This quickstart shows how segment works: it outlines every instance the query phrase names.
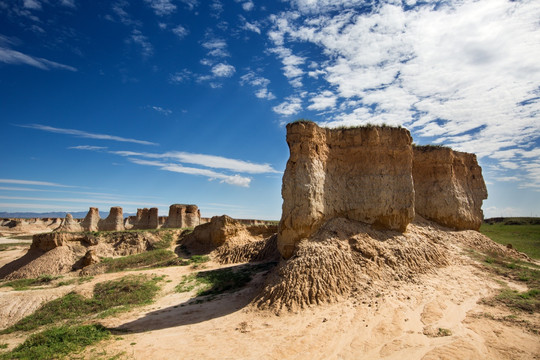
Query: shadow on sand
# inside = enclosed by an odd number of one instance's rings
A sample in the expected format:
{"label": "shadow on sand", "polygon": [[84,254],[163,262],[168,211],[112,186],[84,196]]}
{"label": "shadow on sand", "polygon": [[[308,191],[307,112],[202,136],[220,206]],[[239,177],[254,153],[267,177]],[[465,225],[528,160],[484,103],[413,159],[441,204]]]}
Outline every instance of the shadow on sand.
{"label": "shadow on sand", "polygon": [[[197,296],[177,305],[147,313],[142,317],[133,321],[122,324],[115,329],[120,332],[139,333],[199,323],[228,315],[244,308],[251,303],[258,293],[262,285],[269,270],[266,269],[253,274],[251,281],[243,287],[233,292],[227,292],[217,295]],[[224,269],[229,269],[237,271],[247,266],[245,265],[237,265]]]}
{"label": "shadow on sand", "polygon": [[26,254],[19,258],[7,264],[0,268],[0,280],[4,279],[8,275],[20,269],[45,253],[44,251],[37,249],[30,249]]}

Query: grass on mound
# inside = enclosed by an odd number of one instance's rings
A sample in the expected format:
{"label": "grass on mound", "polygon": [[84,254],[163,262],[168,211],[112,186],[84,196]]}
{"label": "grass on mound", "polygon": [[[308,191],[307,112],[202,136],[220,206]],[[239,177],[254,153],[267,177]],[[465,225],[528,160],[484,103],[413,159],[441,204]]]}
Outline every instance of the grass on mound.
{"label": "grass on mound", "polygon": [[183,276],[182,281],[176,286],[175,290],[180,293],[187,292],[197,289],[196,296],[205,296],[209,295],[211,300],[215,296],[227,292],[233,292],[238,290],[251,281],[253,274],[258,272],[265,271],[276,265],[275,261],[269,263],[243,266],[235,270],[231,268],[227,268],[208,271],[203,271],[193,274]]}
{"label": "grass on mound", "polygon": [[187,259],[178,258],[174,252],[164,249],[158,249],[145,252],[138,254],[117,258],[103,258],[99,264],[95,265],[96,266],[105,268],[105,272],[110,273],[145,268],[154,268],[174,266],[184,266],[201,264],[210,260],[209,256],[203,255],[194,255]]}
{"label": "grass on mound", "polygon": [[156,277],[152,278],[142,275],[130,275],[118,280],[102,282],[95,285],[93,297],[89,299],[73,292],[44,304],[34,313],[22,319],[18,322],[10,327],[0,332],[0,334],[5,334],[17,331],[28,331],[33,330],[41,326],[56,323],[64,320],[75,319],[90,315],[97,314],[101,317],[105,317],[120,312],[130,310],[132,307],[144,305],[151,303],[159,290],[158,282],[164,279],[161,277]]}
{"label": "grass on mound", "polygon": [[531,257],[531,258],[540,259],[540,224],[533,225],[528,219],[530,218],[508,218],[501,222],[485,223],[481,224],[480,232],[495,241],[503,245],[511,244],[513,248],[525,253]]}
{"label": "grass on mound", "polygon": [[60,278],[60,276],[45,275],[38,276],[38,278],[20,279],[10,281],[0,284],[0,287],[11,287],[17,291],[27,290],[32,287],[40,286],[48,284],[54,280]]}
{"label": "grass on mound", "polygon": [[52,328],[32,335],[9,353],[1,354],[0,359],[21,359],[44,360],[64,358],[68,355],[74,353],[81,351],[85,347],[110,337],[110,333],[105,327],[95,324],[95,325],[69,326],[61,326]]}

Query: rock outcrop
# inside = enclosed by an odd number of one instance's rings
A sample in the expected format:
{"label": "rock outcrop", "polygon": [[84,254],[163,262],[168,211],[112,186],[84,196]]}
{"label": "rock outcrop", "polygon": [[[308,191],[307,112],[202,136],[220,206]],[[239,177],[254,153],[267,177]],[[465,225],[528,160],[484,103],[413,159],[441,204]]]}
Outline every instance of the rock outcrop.
{"label": "rock outcrop", "polygon": [[290,150],[290,156],[283,178],[282,192],[283,202],[282,215],[278,236],[278,249],[284,258],[291,257],[299,241],[310,236],[328,220],[337,217],[360,221],[380,227],[403,232],[414,217],[414,190],[412,176],[412,141],[409,131],[403,128],[381,127],[372,127],[341,129],[331,129],[321,128],[314,123],[301,121],[287,125],[287,140]]}
{"label": "rock outcrop", "polygon": [[137,214],[133,226],[134,229],[156,229],[159,227],[159,223],[158,208],[144,208],[142,209],[137,209]]}
{"label": "rock outcrop", "polygon": [[74,219],[72,215],[68,213],[65,218],[62,224],[59,228],[55,229],[55,231],[70,232],[78,232],[83,231],[83,227],[81,225],[78,221]]}
{"label": "rock outcrop", "polygon": [[212,252],[216,260],[222,263],[229,263],[270,260],[274,260],[278,255],[276,245],[276,238],[277,226],[273,225],[257,225],[247,226],[234,219],[226,215],[221,216],[213,216],[210,222],[197,226],[194,230],[183,239],[182,244],[192,253],[200,254]]}
{"label": "rock outcrop", "polygon": [[110,212],[107,218],[100,221],[98,225],[99,230],[104,231],[119,231],[124,230],[124,226],[123,209],[120,207],[111,207]]}
{"label": "rock outcrop", "polygon": [[90,207],[89,211],[84,219],[81,223],[81,226],[87,231],[98,231],[99,227],[100,217],[98,208],[92,207]]}
{"label": "rock outcrop", "polygon": [[163,226],[165,228],[174,228],[195,227],[200,225],[200,211],[196,205],[174,204],[170,206],[168,218]]}
{"label": "rock outcrop", "polygon": [[483,178],[481,169],[474,154],[455,151],[449,148],[433,146],[414,146],[413,174],[415,194],[415,212],[423,217],[434,221],[442,225],[459,230],[478,230],[483,220],[483,213],[481,209],[483,200],[487,198],[487,190]]}

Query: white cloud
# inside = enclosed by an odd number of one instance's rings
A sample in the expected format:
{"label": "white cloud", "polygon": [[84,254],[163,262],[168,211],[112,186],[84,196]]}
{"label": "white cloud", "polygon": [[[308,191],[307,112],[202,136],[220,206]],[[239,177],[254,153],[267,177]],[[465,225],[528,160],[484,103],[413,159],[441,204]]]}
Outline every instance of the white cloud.
{"label": "white cloud", "polygon": [[[452,0],[441,2],[435,7],[432,2],[407,3],[413,8],[404,7],[401,2],[383,1],[373,5],[362,0],[290,0],[295,10],[271,16],[272,26],[268,36],[275,46],[273,51],[284,65],[283,72],[297,92],[303,81],[317,81],[318,88],[323,83],[336,94],[336,102],[325,125],[379,123],[406,126],[412,130],[413,136],[426,137],[432,142],[443,143],[459,150],[477,153],[478,157],[491,157],[503,160],[507,170],[529,172],[525,166],[535,158],[540,130],[540,62],[540,1],[520,1],[492,0],[488,1]],[[287,101],[273,110],[292,115],[301,109],[299,104]],[[303,61],[307,58],[317,59],[318,66],[310,70],[308,79],[303,79]],[[533,143],[531,157],[523,156],[516,150]],[[326,109],[324,102],[318,107],[313,101],[310,110]],[[334,13],[329,11],[348,9]]]}
{"label": "white cloud", "polygon": [[[0,199],[9,200],[39,201],[67,202],[81,203],[92,204],[109,204],[112,206],[119,206],[114,202],[118,200],[95,198],[49,198],[33,197],[11,196],[0,196]],[[166,206],[166,204],[157,204],[149,202],[135,201],[127,201],[123,200],[122,204],[130,205],[153,206]]]}
{"label": "white cloud", "polygon": [[288,116],[290,116],[298,113],[302,108],[302,100],[298,97],[293,96],[293,97],[286,98],[288,99],[275,107],[273,107],[273,111],[281,115]]}
{"label": "white cloud", "polygon": [[42,6],[40,2],[36,0],[24,0],[23,2],[23,6],[26,8],[34,10],[41,10]]}
{"label": "white cloud", "polygon": [[0,47],[0,62],[15,65],[22,65],[20,64],[29,65],[43,70],[58,69],[67,70],[75,72],[77,69],[73,67],[48,60],[47,59],[30,56],[17,51],[2,47]]}
{"label": "white cloud", "polygon": [[183,71],[177,72],[173,74],[170,74],[169,79],[170,82],[175,83],[179,83],[184,82],[191,78],[193,75],[189,70],[185,69]]}
{"label": "white cloud", "polygon": [[75,187],[56,183],[41,181],[30,180],[12,179],[0,179],[0,183],[16,184],[23,185],[34,185],[41,186],[62,187]]}
{"label": "white cloud", "polygon": [[219,77],[230,77],[235,73],[235,69],[234,66],[224,63],[220,63],[212,67],[212,72],[214,76]]}
{"label": "white cloud", "polygon": [[70,129],[57,128],[45,125],[35,124],[31,124],[27,125],[16,125],[25,128],[40,130],[48,132],[70,135],[78,137],[95,139],[104,140],[109,140],[113,141],[134,143],[144,145],[158,145],[157,143],[141,140],[127,138],[111,135],[90,133],[85,131]]}
{"label": "white cloud", "polygon": [[242,5],[243,10],[248,11],[249,11],[253,10],[254,6],[254,3],[251,0],[244,2]]}
{"label": "white cloud", "polygon": [[280,173],[268,164],[259,164],[241,160],[212,155],[173,151],[164,153],[150,153],[127,151],[111,151],[110,153],[126,157],[140,157],[154,159],[165,159],[172,160],[184,163],[199,165],[212,168],[223,169],[244,173],[256,174],[269,173]]}
{"label": "white cloud", "polygon": [[232,185],[244,187],[249,187],[252,178],[240,176],[239,174],[229,175],[217,172],[213,170],[189,167],[186,167],[180,164],[168,163],[164,163],[156,161],[151,161],[133,158],[128,158],[129,161],[140,165],[153,166],[158,167],[162,170],[185,174],[203,176],[207,177],[211,180],[218,179],[225,183]]}
{"label": "white cloud", "polygon": [[175,5],[169,0],[145,0],[145,1],[154,11],[156,15],[161,16],[169,15],[176,11],[176,5]]}
{"label": "white cloud", "polygon": [[260,25],[258,23],[258,22],[251,23],[246,20],[241,14],[239,17],[239,18],[242,23],[242,24],[241,28],[245,30],[254,32],[258,34],[262,34],[261,33]]}
{"label": "white cloud", "polygon": [[60,1],[61,5],[68,7],[74,8],[76,7],[75,2],[74,0],[62,0]]}
{"label": "white cloud", "polygon": [[134,29],[130,37],[130,41],[136,44],[138,44],[141,48],[142,53],[143,57],[149,57],[153,55],[153,47],[146,36],[142,34],[140,30]]}
{"label": "white cloud", "polygon": [[208,49],[208,55],[216,57],[226,57],[230,56],[226,49],[227,47],[227,43],[222,39],[217,38],[213,38],[202,43],[202,46],[207,49]]}
{"label": "white cloud", "polygon": [[272,100],[276,98],[274,94],[268,90],[269,83],[270,85],[270,80],[258,75],[254,71],[250,71],[242,76],[240,83],[242,86],[246,84],[250,85],[256,89],[255,94],[256,97],[261,99]]}
{"label": "white cloud", "polygon": [[181,2],[185,4],[190,11],[192,10],[199,5],[199,1],[197,0],[180,0]]}
{"label": "white cloud", "polygon": [[306,108],[312,110],[320,110],[331,109],[335,107],[337,99],[337,96],[330,91],[327,90],[311,98],[310,101],[313,103]]}
{"label": "white cloud", "polygon": [[150,108],[154,110],[155,111],[167,116],[172,114],[172,110],[157,106],[151,106]]}
{"label": "white cloud", "polygon": [[98,146],[84,145],[77,145],[79,146],[68,147],[68,149],[85,150],[98,151],[107,149],[107,147]]}
{"label": "white cloud", "polygon": [[172,29],[172,31],[178,38],[182,39],[188,35],[189,33],[189,32],[186,28],[181,25],[179,25]]}

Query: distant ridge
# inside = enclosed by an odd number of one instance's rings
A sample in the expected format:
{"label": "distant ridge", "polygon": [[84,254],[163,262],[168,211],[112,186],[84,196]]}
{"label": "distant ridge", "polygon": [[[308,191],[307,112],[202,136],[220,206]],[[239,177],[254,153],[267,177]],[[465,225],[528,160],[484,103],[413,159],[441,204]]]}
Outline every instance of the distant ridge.
{"label": "distant ridge", "polygon": [[[68,212],[47,212],[42,213],[28,212],[0,212],[0,218],[64,218]],[[83,218],[87,215],[87,210],[82,212],[69,212],[74,218]],[[104,212],[100,211],[100,218],[106,218],[109,214],[108,212]],[[131,213],[124,213],[124,217],[136,215]]]}

